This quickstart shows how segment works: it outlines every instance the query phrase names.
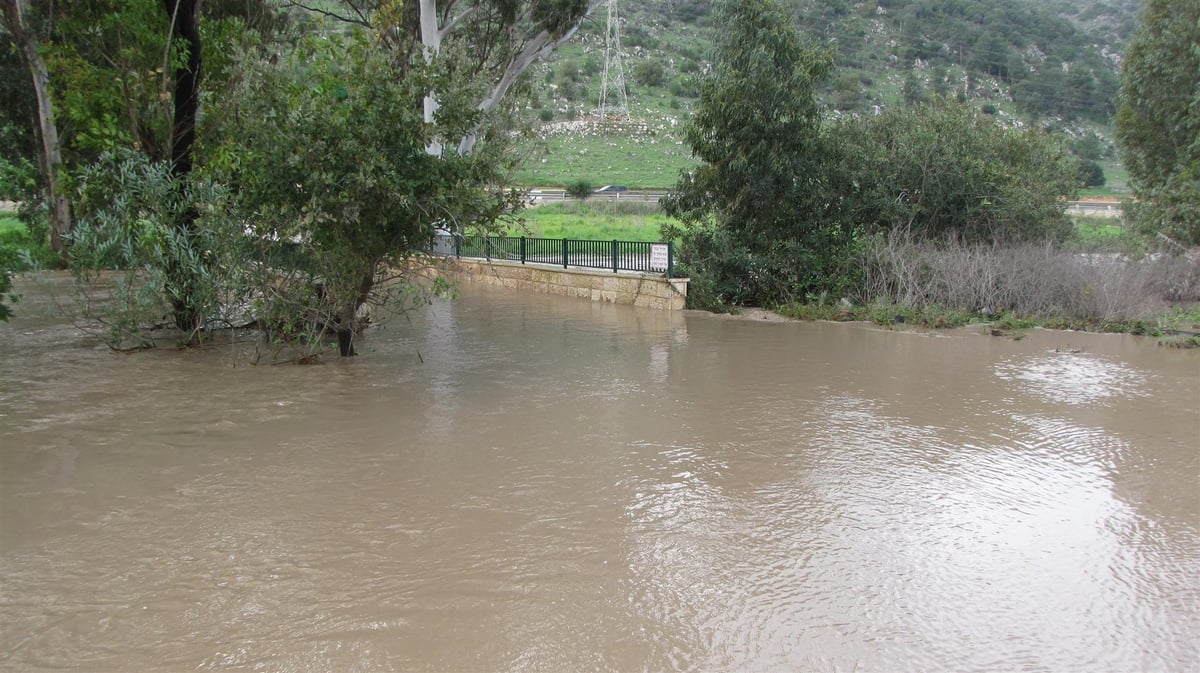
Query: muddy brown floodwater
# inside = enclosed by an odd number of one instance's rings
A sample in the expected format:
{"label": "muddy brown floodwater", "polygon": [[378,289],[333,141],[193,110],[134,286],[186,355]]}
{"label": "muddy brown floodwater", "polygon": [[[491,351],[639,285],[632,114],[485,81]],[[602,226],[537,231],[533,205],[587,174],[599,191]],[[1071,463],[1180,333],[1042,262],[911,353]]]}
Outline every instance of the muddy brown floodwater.
{"label": "muddy brown floodwater", "polygon": [[360,345],[363,356],[314,366],[250,367],[234,347],[117,355],[55,314],[49,293],[65,280],[22,285],[21,317],[0,326],[0,667],[7,671],[1046,671],[1196,671],[1200,663],[1200,352],[1168,349],[1141,337],[1034,331],[1019,341],[964,332],[924,334],[845,324],[753,322],[693,313],[666,313],[468,286],[461,299],[372,331]]}

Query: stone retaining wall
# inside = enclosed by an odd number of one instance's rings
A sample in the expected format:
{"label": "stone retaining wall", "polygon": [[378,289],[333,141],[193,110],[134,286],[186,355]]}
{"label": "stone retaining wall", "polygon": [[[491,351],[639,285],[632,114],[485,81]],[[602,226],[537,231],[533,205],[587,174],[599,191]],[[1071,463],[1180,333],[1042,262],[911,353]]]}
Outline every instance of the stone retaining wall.
{"label": "stone retaining wall", "polygon": [[481,283],[515,289],[666,310],[679,310],[684,308],[688,282],[686,278],[668,279],[658,274],[607,271],[493,260],[492,261],[446,258],[436,258],[435,264],[444,272],[463,282]]}

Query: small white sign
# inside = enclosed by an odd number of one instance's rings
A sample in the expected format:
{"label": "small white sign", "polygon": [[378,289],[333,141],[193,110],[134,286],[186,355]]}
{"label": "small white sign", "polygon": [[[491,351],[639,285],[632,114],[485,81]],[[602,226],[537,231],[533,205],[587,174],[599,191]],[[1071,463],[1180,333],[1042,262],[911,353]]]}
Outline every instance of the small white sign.
{"label": "small white sign", "polygon": [[668,264],[668,245],[662,244],[654,244],[651,246],[650,267],[651,270],[662,271],[666,271]]}

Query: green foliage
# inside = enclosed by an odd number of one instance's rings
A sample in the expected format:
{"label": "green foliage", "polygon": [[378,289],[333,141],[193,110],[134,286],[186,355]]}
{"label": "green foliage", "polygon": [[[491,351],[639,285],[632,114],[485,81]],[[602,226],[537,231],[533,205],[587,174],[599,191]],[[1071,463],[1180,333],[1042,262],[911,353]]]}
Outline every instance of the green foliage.
{"label": "green foliage", "polygon": [[661,211],[656,204],[627,200],[590,199],[586,201],[569,201],[558,203],[549,203],[522,211],[519,227],[511,227],[508,235],[595,240],[661,241],[660,229],[672,222]]}
{"label": "green foliage", "polygon": [[[221,193],[210,185],[180,185],[167,164],[151,162],[144,154],[127,151],[106,152],[79,174],[78,222],[68,251],[85,316],[96,319],[107,328],[106,341],[114,349],[147,348],[155,346],[155,331],[169,320],[169,298],[182,295],[179,278],[187,278],[193,305],[201,315],[218,316],[224,307],[237,303],[238,297],[230,296],[240,287],[230,277],[243,251],[235,249],[240,241],[236,225],[220,217],[216,205]],[[193,232],[183,233],[175,225],[182,212],[195,208],[201,211]],[[183,338],[189,343],[204,336],[200,330]],[[168,272],[181,269],[182,274]]]}
{"label": "green foliage", "polygon": [[651,87],[659,87],[665,82],[665,70],[661,62],[654,60],[647,60],[640,63],[634,68],[633,77],[635,81],[644,86]]}
{"label": "green foliage", "polygon": [[159,1],[69,0],[55,4],[54,38],[47,48],[45,57],[50,73],[59,125],[68,154],[65,159],[69,168],[88,164],[104,151],[132,147],[157,158],[167,154],[170,119],[169,96],[162,95],[170,90],[169,73],[179,61],[180,53],[168,47],[170,18]]}
{"label": "green foliage", "polygon": [[30,159],[18,156],[10,159],[0,154],[0,201],[24,201],[36,196],[38,187],[39,174],[36,165]]}
{"label": "green foliage", "polygon": [[909,69],[905,75],[902,87],[902,100],[907,105],[913,105],[921,103],[925,101],[927,97],[923,81],[914,69]]}
{"label": "green foliage", "polygon": [[850,121],[836,129],[842,155],[843,206],[848,217],[872,230],[907,230],[919,238],[943,239],[951,236],[967,242],[1000,243],[1066,238],[1072,229],[1065,212],[1064,198],[1074,194],[1076,187],[1076,164],[1062,145],[1038,130],[1025,131],[1009,130],[966,106],[945,100]]}
{"label": "green foliage", "polygon": [[860,75],[853,72],[844,72],[836,78],[832,103],[837,109],[846,111],[860,109],[866,100]]}
{"label": "green foliage", "polygon": [[682,226],[664,231],[666,237],[682,237],[681,262],[695,278],[689,292],[695,306],[774,303],[797,293],[826,289],[840,276],[835,270],[852,238],[840,220],[827,218],[829,206],[826,158],[832,150],[821,135],[821,117],[814,88],[830,71],[831,63],[826,53],[805,46],[782,7],[767,0],[743,0],[721,3],[717,20],[724,29],[718,37],[714,75],[703,82],[699,105],[685,132],[693,152],[704,164],[684,177],[663,203],[668,214],[679,219]]}
{"label": "green foliage", "polygon": [[[23,59],[20,48],[14,43],[11,35],[6,30],[0,30],[0,172],[7,171],[6,166],[35,161],[38,151],[37,137],[32,133],[30,124],[36,117],[36,100],[32,86],[29,67]],[[1,184],[6,178],[0,177]]]}
{"label": "green foliage", "polygon": [[588,199],[592,194],[594,187],[593,183],[589,180],[583,179],[570,182],[566,187],[566,193],[570,196],[579,199]]}
{"label": "green foliage", "polygon": [[1080,185],[1084,188],[1101,187],[1106,184],[1106,180],[1102,166],[1094,160],[1080,160],[1078,172]]}
{"label": "green foliage", "polygon": [[1117,136],[1131,180],[1131,185],[1140,202],[1130,204],[1127,213],[1135,227],[1147,234],[1164,234],[1187,245],[1200,245],[1200,45],[1200,5],[1192,0],[1150,0],[1142,15],[1142,26],[1131,41],[1125,58],[1121,107],[1117,117]]}
{"label": "green foliage", "polygon": [[[0,267],[13,273],[58,267],[60,263],[58,255],[52,251],[47,243],[45,223],[34,223],[32,227],[21,219],[0,213]],[[39,211],[23,213],[23,217],[30,218],[43,213]]]}
{"label": "green foliage", "polygon": [[12,278],[14,274],[23,264],[21,253],[21,240],[26,234],[23,226],[14,218],[0,214],[0,321],[7,321],[12,314],[12,309],[4,302],[15,303],[19,301],[19,297],[12,289]]}
{"label": "green foliage", "polygon": [[1140,256],[1144,251],[1132,245],[1127,230],[1111,217],[1077,216],[1074,219],[1075,228],[1074,243],[1086,251],[1114,251],[1126,252]]}
{"label": "green foliage", "polygon": [[12,309],[5,302],[15,303],[19,300],[19,296],[12,292],[12,273],[10,269],[5,266],[3,262],[0,262],[0,321],[7,321],[12,314]]}
{"label": "green foliage", "polygon": [[1083,160],[1092,161],[1099,161],[1104,158],[1106,153],[1104,143],[1100,137],[1094,132],[1089,131],[1070,143],[1071,151]]}
{"label": "green foliage", "polygon": [[241,80],[228,92],[229,116],[223,135],[230,140],[217,151],[213,168],[222,181],[239,186],[232,207],[243,222],[256,258],[266,261],[270,271],[256,283],[269,288],[258,307],[280,335],[309,334],[329,329],[350,337],[359,330],[362,306],[395,297],[414,298],[407,285],[390,283],[408,267],[411,254],[425,249],[438,225],[456,230],[488,226],[515,205],[515,193],[495,188],[506,165],[502,133],[464,157],[449,153],[439,157],[426,151],[433,139],[433,127],[422,122],[421,102],[427,90],[439,90],[438,130],[446,137],[462,137],[479,121],[468,81],[455,80],[456,53],[448,48],[431,68],[417,67],[398,79],[393,61],[364,35],[305,38],[273,64],[247,54],[240,64]]}

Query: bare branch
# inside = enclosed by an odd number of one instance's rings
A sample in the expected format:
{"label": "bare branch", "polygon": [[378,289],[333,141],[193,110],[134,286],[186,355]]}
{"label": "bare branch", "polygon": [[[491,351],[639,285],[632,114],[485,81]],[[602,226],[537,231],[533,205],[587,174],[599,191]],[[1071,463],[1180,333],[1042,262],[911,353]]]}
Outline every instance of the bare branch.
{"label": "bare branch", "polygon": [[325,9],[307,4],[298,0],[283,0],[282,7],[294,7],[332,18],[338,21],[370,28],[371,24],[361,9],[352,3],[347,3],[357,16],[357,18],[344,15]]}

